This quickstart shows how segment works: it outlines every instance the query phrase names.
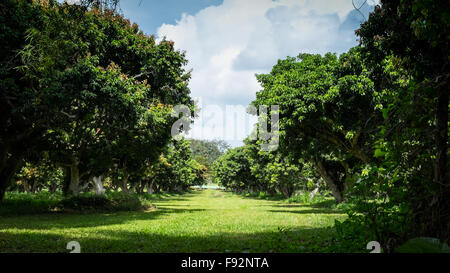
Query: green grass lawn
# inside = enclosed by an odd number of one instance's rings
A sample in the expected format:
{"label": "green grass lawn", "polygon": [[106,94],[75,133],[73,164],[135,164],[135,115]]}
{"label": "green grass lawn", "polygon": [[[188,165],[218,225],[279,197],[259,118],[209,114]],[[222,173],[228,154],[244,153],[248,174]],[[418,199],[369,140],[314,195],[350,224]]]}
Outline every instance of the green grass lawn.
{"label": "green grass lawn", "polygon": [[0,252],[69,252],[66,248],[67,243],[74,240],[80,243],[82,252],[251,252],[326,252],[332,250],[334,230],[332,226],[335,219],[342,220],[347,217],[340,211],[313,205],[291,204],[285,202],[243,197],[232,193],[213,190],[202,190],[174,196],[169,196],[153,201],[157,208],[146,211],[78,214],[70,213],[50,213],[35,215],[13,216],[0,216]]}

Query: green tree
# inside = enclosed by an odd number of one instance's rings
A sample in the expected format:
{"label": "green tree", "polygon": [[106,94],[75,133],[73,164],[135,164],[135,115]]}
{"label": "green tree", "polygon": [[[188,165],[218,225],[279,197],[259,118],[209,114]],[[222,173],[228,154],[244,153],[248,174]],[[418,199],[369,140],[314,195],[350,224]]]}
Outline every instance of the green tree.
{"label": "green tree", "polygon": [[407,220],[401,232],[390,236],[397,244],[412,236],[432,236],[448,242],[450,232],[450,203],[448,199],[450,188],[448,176],[448,138],[449,75],[450,7],[447,1],[436,1],[397,0],[393,1],[381,1],[381,6],[377,7],[357,32],[360,37],[366,63],[374,71],[381,71],[380,64],[385,57],[392,55],[396,69],[404,73],[403,87],[392,90],[389,94],[389,103],[384,112],[385,120],[378,144],[379,154],[383,160],[384,178],[374,185],[384,185],[395,182],[394,186],[382,189],[390,192],[390,202],[394,205],[404,207],[403,212]]}
{"label": "green tree", "polygon": [[45,130],[41,124],[45,124],[46,114],[45,108],[51,108],[52,104],[44,108],[35,103],[40,100],[43,94],[34,91],[30,86],[29,82],[23,79],[24,74],[17,70],[18,66],[22,65],[21,59],[18,53],[26,44],[25,38],[27,30],[32,27],[40,27],[42,24],[42,6],[34,5],[29,1],[21,1],[5,0],[0,3],[0,45],[2,49],[0,53],[0,105],[0,145],[0,202],[2,199],[6,189],[11,179],[19,168],[26,151],[37,144],[37,136],[41,135]]}
{"label": "green tree", "polygon": [[[24,153],[28,150],[39,147],[35,143],[49,142],[47,149],[52,151],[54,159],[71,170],[66,173],[70,176],[69,191],[76,194],[79,190],[80,166],[86,174],[106,169],[116,158],[122,167],[124,162],[155,160],[169,139],[170,129],[174,119],[169,116],[171,107],[176,104],[193,105],[187,85],[190,76],[182,69],[186,61],[183,54],[174,50],[173,43],[168,41],[156,43],[153,36],[144,35],[137,27],[112,11],[58,3],[54,1],[44,4],[35,4],[25,1],[7,1],[10,12],[4,16],[5,20],[16,20],[14,11],[21,15],[23,6],[30,11],[24,15],[31,17],[19,19],[31,20],[32,15],[40,19],[39,23],[30,23],[24,27],[22,22],[17,26],[5,23],[11,30],[6,35],[21,37],[13,48],[8,47],[7,56],[2,59],[13,62],[2,75],[2,98],[9,107],[3,110],[2,122],[5,126],[1,137],[2,173],[0,187],[1,198]],[[117,144],[122,148],[120,155]],[[131,147],[127,152],[122,150]],[[132,168],[139,169],[139,165]]]}
{"label": "green tree", "polygon": [[303,159],[314,164],[317,171],[330,188],[337,202],[342,202],[344,198],[344,193],[349,187],[352,181],[353,168],[361,164],[365,164],[371,160],[373,138],[371,134],[379,123],[381,119],[381,111],[376,109],[381,106],[381,97],[375,89],[375,84],[371,77],[371,73],[366,68],[362,62],[359,48],[353,48],[348,53],[342,54],[339,58],[329,53],[323,56],[307,54],[301,54],[296,58],[290,57],[284,60],[280,60],[273,68],[270,74],[256,75],[263,89],[257,93],[257,98],[252,104],[257,107],[261,105],[279,105],[280,111],[280,151],[294,159]]}
{"label": "green tree", "polygon": [[225,187],[238,192],[247,191],[253,191],[258,185],[256,177],[252,174],[250,164],[249,151],[247,146],[242,146],[244,147],[231,148],[227,150],[225,154],[216,160],[213,165],[214,171],[214,182]]}
{"label": "green tree", "polygon": [[226,150],[230,148],[229,144],[222,140],[202,140],[192,139],[188,141],[190,141],[191,145],[191,149],[196,160],[198,162],[205,166],[207,170],[209,178],[213,177],[213,164],[219,157],[223,155]]}
{"label": "green tree", "polygon": [[162,153],[157,164],[149,166],[147,174],[148,174],[149,183],[147,187],[147,192],[154,192],[165,191],[169,192],[174,191],[178,191],[178,192],[187,190],[190,186],[201,185],[206,182],[206,167],[198,162],[193,157],[189,141],[183,139],[175,140],[173,138],[166,151]]}

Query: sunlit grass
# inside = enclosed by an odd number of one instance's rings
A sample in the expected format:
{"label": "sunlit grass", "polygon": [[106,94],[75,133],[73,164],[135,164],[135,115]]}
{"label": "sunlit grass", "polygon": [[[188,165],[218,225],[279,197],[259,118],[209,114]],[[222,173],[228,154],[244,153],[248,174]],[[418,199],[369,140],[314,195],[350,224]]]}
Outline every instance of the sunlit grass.
{"label": "sunlit grass", "polygon": [[328,251],[333,241],[333,226],[335,219],[342,220],[346,217],[341,211],[312,205],[288,204],[282,201],[264,200],[243,197],[229,192],[205,190],[174,196],[166,196],[153,201],[157,208],[148,211],[83,214],[65,214],[61,213],[21,216],[0,216],[0,252],[67,252],[66,243],[74,240],[80,243],[82,252],[317,252]]}

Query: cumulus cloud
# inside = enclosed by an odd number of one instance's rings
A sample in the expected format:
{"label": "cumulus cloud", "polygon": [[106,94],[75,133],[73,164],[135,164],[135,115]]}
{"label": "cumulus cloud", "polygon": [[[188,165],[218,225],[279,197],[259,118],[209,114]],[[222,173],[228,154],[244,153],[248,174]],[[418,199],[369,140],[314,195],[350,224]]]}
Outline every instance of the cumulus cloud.
{"label": "cumulus cloud", "polygon": [[[217,104],[224,112],[226,104],[239,104],[247,106],[260,88],[255,78],[255,73],[267,73],[278,59],[297,55],[302,52],[323,54],[327,52],[341,53],[356,45],[357,41],[354,32],[371,8],[366,5],[362,10],[364,16],[354,9],[351,0],[277,0],[224,0],[223,5],[207,7],[194,15],[183,14],[180,20],[174,25],[163,24],[158,30],[158,37],[173,40],[177,48],[186,52],[186,56],[189,61],[188,67],[193,69],[190,85],[193,97],[201,98],[204,107],[210,104]],[[197,122],[193,131],[218,132],[203,122]],[[217,124],[224,124],[224,135],[234,124],[227,124],[225,115],[216,115]],[[207,133],[202,135],[203,138],[221,137]],[[247,126],[240,130],[248,133],[252,126]]]}

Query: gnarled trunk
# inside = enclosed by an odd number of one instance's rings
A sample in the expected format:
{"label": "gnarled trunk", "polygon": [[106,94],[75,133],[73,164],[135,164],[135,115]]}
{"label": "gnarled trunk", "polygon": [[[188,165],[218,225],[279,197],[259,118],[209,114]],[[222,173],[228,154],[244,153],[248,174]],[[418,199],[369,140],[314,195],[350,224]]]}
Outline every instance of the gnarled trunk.
{"label": "gnarled trunk", "polygon": [[291,197],[293,191],[289,186],[283,185],[278,188],[281,193],[282,193],[283,197],[287,198]]}
{"label": "gnarled trunk", "polygon": [[344,189],[343,185],[328,172],[324,165],[322,161],[317,159],[313,161],[313,162],[317,169],[321,177],[326,183],[327,185],[330,189],[337,204],[343,202],[344,198],[344,193],[345,189]]}
{"label": "gnarled trunk", "polygon": [[146,187],[147,189],[147,193],[149,194],[153,194],[154,190],[153,189],[153,179],[152,181],[147,183]]}
{"label": "gnarled trunk", "polygon": [[74,164],[70,166],[70,180],[69,189],[69,194],[74,195],[78,195],[80,192],[80,178],[79,167],[77,162],[74,162]]}
{"label": "gnarled trunk", "polygon": [[2,155],[2,164],[0,167],[0,203],[1,203],[4,197],[7,188],[10,184],[10,182],[12,178],[16,172],[20,164],[21,158],[23,157],[19,156],[14,156],[14,155],[9,158],[8,157],[7,153],[6,153]]}

